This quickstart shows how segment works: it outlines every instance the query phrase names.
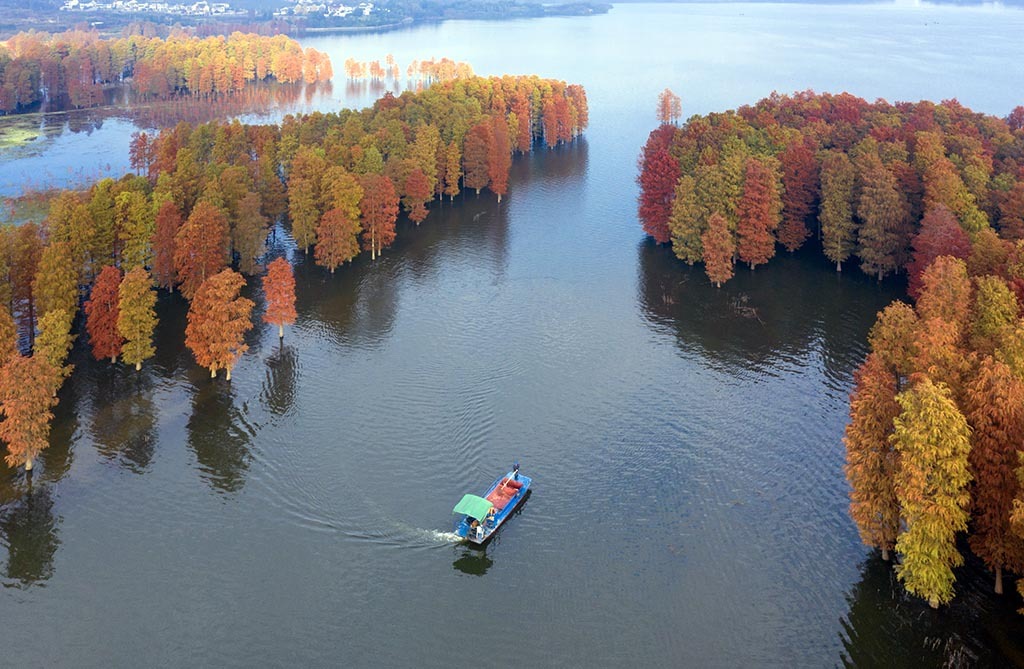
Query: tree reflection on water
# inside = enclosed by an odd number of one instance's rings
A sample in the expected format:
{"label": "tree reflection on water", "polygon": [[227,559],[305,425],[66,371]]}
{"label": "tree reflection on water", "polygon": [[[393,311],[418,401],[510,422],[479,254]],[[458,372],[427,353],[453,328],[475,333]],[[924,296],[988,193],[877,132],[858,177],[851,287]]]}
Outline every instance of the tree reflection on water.
{"label": "tree reflection on water", "polygon": [[189,446],[195,454],[202,477],[218,492],[235,493],[243,487],[251,459],[251,429],[241,411],[235,406],[232,386],[222,378],[215,380],[207,379],[197,380],[192,396],[192,412],[186,427]]}
{"label": "tree reflection on water", "polygon": [[[41,583],[52,576],[54,557],[60,544],[57,531],[61,519],[55,513],[51,486],[47,484],[33,485],[30,478],[24,485],[5,486],[2,493],[6,502],[0,509],[0,539],[7,551],[7,561],[5,575],[8,585],[26,587]],[[25,480],[19,476],[19,482]]]}

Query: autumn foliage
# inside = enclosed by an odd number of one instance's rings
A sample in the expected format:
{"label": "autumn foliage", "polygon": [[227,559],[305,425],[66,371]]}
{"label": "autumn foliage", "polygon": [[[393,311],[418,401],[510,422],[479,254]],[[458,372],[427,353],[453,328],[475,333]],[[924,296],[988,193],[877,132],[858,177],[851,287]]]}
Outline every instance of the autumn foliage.
{"label": "autumn foliage", "polygon": [[42,357],[16,355],[0,369],[0,413],[4,417],[0,424],[0,437],[7,446],[6,463],[12,467],[25,466],[26,470],[32,469],[34,459],[47,447],[53,408],[58,402],[51,383],[53,370]]}
{"label": "autumn foliage", "polygon": [[150,276],[143,268],[136,268],[127,273],[122,280],[119,289],[119,303],[118,332],[124,341],[122,348],[123,358],[126,363],[135,365],[136,371],[140,370],[142,362],[154,355],[155,351],[152,343],[152,339],[157,320],[155,310],[156,296]]}
{"label": "autumn foliage", "polygon": [[[288,116],[278,125],[245,125],[237,120],[192,125],[183,121],[154,135],[140,131],[131,140],[130,162],[141,174],[99,180],[83,191],[53,194],[45,222],[0,227],[0,361],[17,358],[19,343],[44,365],[44,383],[52,399],[71,368],[66,364],[82,295],[89,295],[85,321],[95,356],[120,358],[137,369],[154,354],[156,288],[179,288],[186,298],[201,301],[190,308],[189,345],[206,368],[230,370],[242,352],[252,303],[238,295],[236,273],[224,270],[234,262],[243,274],[258,273],[271,223],[281,226],[302,244],[313,247],[315,262],[332,270],[360,253],[360,240],[373,259],[395,240],[400,202],[414,222],[423,222],[435,197],[459,195],[464,178],[464,157],[471,135],[480,138],[472,186],[505,196],[512,153],[572,142],[588,126],[587,99],[582,87],[536,77],[471,77],[463,68],[428,62],[423,80],[445,79],[419,92],[384,96],[370,110]],[[329,75],[330,64],[311,50],[295,50],[288,39],[236,35],[209,40],[127,38],[116,43],[135,51],[115,77],[130,77],[136,92],[155,97],[184,93],[204,97],[226,94],[248,80],[250,64],[254,78],[309,82]],[[19,36],[0,46],[0,98],[12,90],[6,75],[19,72],[15,96],[39,90],[40,79],[26,69],[48,44],[80,54],[103,52],[105,41],[90,33],[78,33],[74,45],[45,35]],[[294,280],[289,272],[276,307],[271,285],[267,312],[279,326],[294,321]],[[33,102],[25,96],[14,103],[20,110]],[[163,66],[161,71],[147,69],[149,61]]]}
{"label": "autumn foliage", "polygon": [[718,287],[733,276],[733,264],[732,259],[735,249],[732,236],[728,229],[726,219],[721,214],[715,214],[710,217],[708,229],[702,237],[705,268],[709,279]]}
{"label": "autumn foliage", "polygon": [[85,304],[86,325],[94,358],[99,360],[108,358],[115,363],[124,341],[118,329],[121,275],[120,270],[113,266],[107,266],[101,271],[94,284],[90,298]]}
{"label": "autumn foliage", "polygon": [[254,304],[251,300],[239,296],[239,292],[245,284],[245,278],[228,268],[207,279],[199,288],[189,308],[186,332],[186,345],[192,352],[198,364],[209,369],[213,378],[219,369],[225,369],[230,381],[232,368],[248,347],[244,342],[244,334],[253,327],[250,316]]}
{"label": "autumn foliage", "polygon": [[104,40],[97,32],[76,30],[52,35],[38,32],[20,33],[0,45],[0,112],[23,112],[41,101],[44,87],[50,100],[64,100],[76,107],[88,107],[103,103],[103,86],[115,84],[127,85],[138,97],[165,98],[180,94],[207,96],[234,94],[252,82],[273,79],[283,83],[328,81],[332,73],[329,57],[313,49],[304,50],[297,42],[283,35],[269,37],[236,32],[227,37],[218,36],[202,39],[178,33],[165,39],[136,36]]}
{"label": "autumn foliage", "polygon": [[176,275],[180,290],[185,297],[191,299],[205,280],[225,267],[227,263],[227,251],[229,240],[229,231],[227,219],[223,211],[208,201],[200,201],[190,215],[175,237],[175,249],[174,254]]}
{"label": "autumn foliage", "polygon": [[641,190],[639,197],[639,216],[645,232],[659,243],[667,243],[670,239],[668,221],[671,214],[676,184],[680,177],[680,171],[677,159],[670,154],[669,147],[676,130],[674,126],[664,125],[653,132],[643,150],[640,160],[640,173],[638,180]]}
{"label": "autumn foliage", "polygon": [[266,275],[263,280],[263,287],[266,303],[263,318],[264,322],[279,326],[279,337],[283,338],[285,325],[294,323],[297,316],[295,305],[296,300],[294,275],[291,265],[283,258],[277,258],[268,265]]}
{"label": "autumn foliage", "polygon": [[[848,94],[817,94],[809,91],[788,95],[775,94],[754,104],[721,113],[693,116],[678,128],[661,112],[662,124],[652,131],[640,154],[638,217],[644,231],[658,243],[670,243],[678,258],[691,264],[702,260],[701,239],[713,214],[724,215],[742,261],[757,265],[773,255],[762,226],[750,224],[765,217],[752,212],[775,208],[753,204],[760,198],[747,174],[751,159],[763,166],[777,166],[780,219],[773,232],[776,241],[791,252],[813,239],[838,270],[853,259],[865,273],[879,279],[908,270],[914,295],[925,266],[940,254],[962,257],[964,237],[976,247],[987,235],[984,260],[992,268],[1002,254],[989,233],[997,232],[1004,243],[1024,238],[1024,174],[1019,156],[1024,155],[1024,131],[1011,120],[975,113],[955,101],[906,103],[869,102]],[[665,108],[664,93],[658,107]],[[1024,296],[1024,282],[1017,289]]]}

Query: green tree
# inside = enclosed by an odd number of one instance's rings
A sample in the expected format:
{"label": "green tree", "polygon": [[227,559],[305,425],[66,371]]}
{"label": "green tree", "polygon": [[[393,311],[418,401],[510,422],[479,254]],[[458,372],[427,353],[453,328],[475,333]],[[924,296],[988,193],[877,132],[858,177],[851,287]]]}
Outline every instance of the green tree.
{"label": "green tree", "polygon": [[35,341],[34,355],[46,360],[53,372],[51,379],[52,391],[55,395],[65,379],[72,372],[72,366],[64,364],[71,349],[75,336],[70,333],[74,315],[60,308],[47,311],[39,321],[39,333]]}
{"label": "green tree", "polygon": [[143,268],[136,268],[125,274],[119,289],[119,307],[118,332],[124,340],[122,348],[122,357],[125,363],[135,365],[136,372],[141,370],[142,362],[156,354],[151,340],[157,323],[155,308],[156,296],[150,276]]}
{"label": "green tree", "polygon": [[707,229],[706,221],[703,217],[697,197],[695,179],[689,175],[683,175],[677,183],[670,217],[668,223],[673,251],[678,258],[690,265],[703,260],[702,236]]}
{"label": "green tree", "polygon": [[981,276],[975,278],[976,291],[974,305],[971,316],[970,344],[972,349],[982,355],[991,355],[1002,342],[1017,322],[1019,317],[1019,307],[1016,296],[999,276]]}
{"label": "green tree", "polygon": [[823,249],[826,256],[836,264],[836,270],[841,271],[842,265],[856,249],[856,238],[857,228],[853,217],[854,187],[856,174],[853,164],[845,153],[836,150],[826,152],[821,164],[821,200],[819,210],[819,221],[821,226]]}
{"label": "green tree", "polygon": [[298,245],[307,253],[316,240],[316,227],[321,215],[318,204],[321,198],[321,179],[326,169],[326,162],[313,148],[303,147],[296,154],[289,173],[288,186],[288,211],[292,226],[292,233]]}
{"label": "green tree", "polygon": [[863,271],[880,279],[897,270],[905,249],[905,242],[900,233],[907,211],[905,202],[898,189],[895,178],[877,156],[870,156],[866,161],[867,168],[860,175],[862,186],[856,214],[860,220],[858,239],[858,253]]}
{"label": "green tree", "polygon": [[144,194],[131,191],[119,194],[116,198],[116,218],[119,234],[122,241],[121,261],[122,269],[127,271],[137,267],[149,267],[153,262],[152,242],[156,228],[154,212],[150,203]]}

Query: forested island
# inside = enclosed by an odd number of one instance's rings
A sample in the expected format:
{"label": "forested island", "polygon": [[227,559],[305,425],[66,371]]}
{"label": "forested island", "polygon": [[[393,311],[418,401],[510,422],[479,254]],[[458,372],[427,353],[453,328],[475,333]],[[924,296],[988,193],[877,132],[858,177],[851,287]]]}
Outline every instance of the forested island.
{"label": "forested island", "polygon": [[[132,142],[131,159],[139,174],[99,181],[86,191],[65,191],[54,196],[45,220],[0,228],[0,343],[4,363],[0,371],[0,436],[8,446],[7,464],[29,468],[45,445],[60,386],[71,371],[65,360],[75,337],[86,333],[95,359],[123,360],[137,369],[153,355],[155,288],[178,291],[191,302],[184,341],[202,367],[228,373],[246,349],[243,338],[251,323],[252,300],[239,296],[248,276],[260,275],[270,223],[285,219],[298,246],[331,272],[366,250],[374,260],[394,242],[400,209],[418,226],[428,215],[430,202],[488,188],[500,199],[507,193],[512,154],[572,142],[588,125],[588,104],[583,87],[537,77],[503,77],[450,80],[419,92],[381,98],[371,109],[287,117],[280,126],[216,122],[193,126],[184,122],[153,137],[139,133]],[[280,328],[295,319],[294,284],[287,261],[272,262],[263,285],[268,304],[264,319]],[[84,299],[85,323],[77,336],[72,330]]]}
{"label": "forested island", "polygon": [[21,33],[0,44],[0,114],[35,111],[42,105],[55,108],[96,106],[103,102],[105,88],[125,87],[140,101],[186,95],[208,98],[238,93],[251,83],[273,81],[285,84],[304,82],[308,84],[329,81],[334,74],[329,58],[313,49],[304,49],[295,41],[283,35],[271,37],[240,33],[202,39],[178,31],[164,39],[136,35],[106,40],[94,31],[70,31],[57,34]]}
{"label": "forested island", "polygon": [[640,158],[640,215],[645,231],[687,263],[703,262],[710,279],[719,285],[732,277],[736,262],[755,267],[772,259],[778,244],[793,252],[812,239],[838,269],[854,258],[864,272],[879,279],[906,271],[912,305],[898,300],[880,313],[869,337],[870,353],[856,373],[845,440],[852,515],[864,543],[879,549],[884,560],[897,553],[896,575],[909,591],[936,607],[954,598],[955,568],[963,564],[960,536],[994,574],[996,593],[1003,593],[1003,572],[1024,573],[1024,463],[1018,438],[1024,431],[1024,202],[1024,107],[1017,107],[1004,119],[972,112],[955,101],[907,103],[868,102],[847,94],[777,95],[737,111],[693,117],[677,128],[680,100],[666,90],[658,103],[663,125],[652,132]]}

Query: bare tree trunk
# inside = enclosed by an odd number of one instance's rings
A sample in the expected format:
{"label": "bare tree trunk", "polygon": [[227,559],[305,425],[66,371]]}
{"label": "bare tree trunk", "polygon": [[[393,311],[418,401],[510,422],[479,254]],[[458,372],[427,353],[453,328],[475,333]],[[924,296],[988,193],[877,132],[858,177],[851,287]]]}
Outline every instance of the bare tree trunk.
{"label": "bare tree trunk", "polygon": [[31,456],[28,456],[25,465],[25,471],[28,472],[32,470],[33,466],[33,460]]}
{"label": "bare tree trunk", "polygon": [[226,379],[227,381],[231,381],[231,373],[232,369],[231,366],[227,366],[229,367],[226,367]]}
{"label": "bare tree trunk", "polygon": [[279,325],[279,338],[283,340],[284,334],[284,327],[283,323]]}
{"label": "bare tree trunk", "polygon": [[141,370],[141,361],[140,361],[136,363],[135,368],[135,369],[137,372]]}
{"label": "bare tree trunk", "polygon": [[995,586],[994,590],[996,594],[1001,595],[1003,594],[1003,588],[1002,567],[1000,566],[996,568],[995,577]]}
{"label": "bare tree trunk", "polygon": [[216,378],[216,373],[217,369],[216,366],[211,366],[210,369],[210,378]]}
{"label": "bare tree trunk", "polygon": [[111,359],[111,363],[114,364],[116,364],[117,360],[117,355],[113,355]]}

